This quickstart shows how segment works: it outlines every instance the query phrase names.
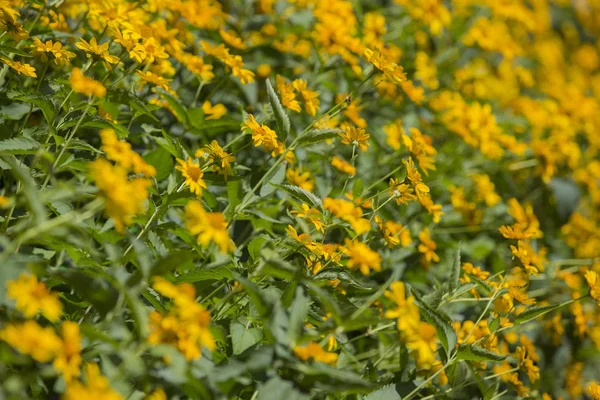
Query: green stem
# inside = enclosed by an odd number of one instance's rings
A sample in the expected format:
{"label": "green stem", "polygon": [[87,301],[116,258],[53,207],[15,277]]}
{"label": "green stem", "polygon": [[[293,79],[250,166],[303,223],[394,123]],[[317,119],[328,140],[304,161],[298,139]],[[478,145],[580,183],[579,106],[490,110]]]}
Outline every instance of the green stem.
{"label": "green stem", "polygon": [[48,183],[51,175],[56,167],[58,163],[77,131],[90,108],[92,103],[93,97],[89,99],[88,103],[76,125],[67,138],[61,147],[61,150],[58,156],[55,160],[53,164],[42,185],[41,189],[44,189]]}

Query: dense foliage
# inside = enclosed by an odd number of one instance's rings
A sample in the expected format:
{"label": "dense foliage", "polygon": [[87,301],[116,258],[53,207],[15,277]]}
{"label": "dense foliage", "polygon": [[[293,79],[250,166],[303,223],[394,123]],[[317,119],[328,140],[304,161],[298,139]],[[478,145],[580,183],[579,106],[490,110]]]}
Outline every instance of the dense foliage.
{"label": "dense foliage", "polygon": [[600,277],[600,5],[599,1],[541,0],[147,0],[0,0],[0,399],[48,398],[81,399],[444,399],[600,399]]}

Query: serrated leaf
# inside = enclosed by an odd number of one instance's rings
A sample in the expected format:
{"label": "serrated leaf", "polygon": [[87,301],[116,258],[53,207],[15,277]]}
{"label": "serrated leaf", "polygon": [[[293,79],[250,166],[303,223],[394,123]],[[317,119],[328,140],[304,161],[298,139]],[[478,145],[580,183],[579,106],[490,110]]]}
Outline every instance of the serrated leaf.
{"label": "serrated leaf", "polygon": [[474,345],[470,345],[460,344],[457,350],[457,360],[472,361],[483,361],[500,362],[507,358],[506,356],[491,351],[479,346]]}
{"label": "serrated leaf", "polygon": [[317,129],[311,130],[302,135],[298,140],[298,145],[304,145],[313,144],[336,138],[342,131],[341,129],[331,128],[325,129]]}
{"label": "serrated leaf", "polygon": [[486,282],[476,277],[471,274],[467,274],[471,281],[475,282],[475,284],[488,293],[493,293],[494,289]]}
{"label": "serrated leaf", "polygon": [[273,110],[280,135],[284,142],[289,134],[290,130],[290,123],[289,118],[272,86],[269,79],[266,79],[266,84],[267,92],[271,106]]}
{"label": "serrated leaf", "polygon": [[341,269],[329,269],[321,271],[313,278],[319,280],[333,280],[338,279],[341,281],[364,290],[370,290],[374,288],[366,286],[358,280],[351,274]]}
{"label": "serrated leaf", "polygon": [[395,388],[395,385],[389,384],[375,391],[370,393],[364,397],[364,400],[402,400]]}
{"label": "serrated leaf", "polygon": [[557,304],[559,305],[541,306],[532,307],[518,315],[514,321],[514,325],[522,324],[530,321],[538,317],[547,313],[555,310],[561,307],[564,304]]}
{"label": "serrated leaf", "polygon": [[17,137],[0,141],[0,153],[5,154],[27,154],[35,151],[40,147],[40,143],[33,139],[25,137]]}
{"label": "serrated leaf", "polygon": [[312,193],[298,186],[286,184],[282,185],[275,185],[276,187],[281,189],[292,195],[292,196],[305,203],[309,204],[313,207],[318,207],[322,208],[322,200]]}
{"label": "serrated leaf", "polygon": [[460,241],[457,247],[453,261],[452,266],[449,282],[449,291],[452,292],[456,289],[458,285],[461,272],[461,260]]}
{"label": "serrated leaf", "polygon": [[446,352],[447,358],[450,359],[451,357],[457,342],[457,337],[456,333],[445,316],[425,303],[422,299],[416,292],[412,291],[416,303],[425,319],[436,328],[438,338]]}

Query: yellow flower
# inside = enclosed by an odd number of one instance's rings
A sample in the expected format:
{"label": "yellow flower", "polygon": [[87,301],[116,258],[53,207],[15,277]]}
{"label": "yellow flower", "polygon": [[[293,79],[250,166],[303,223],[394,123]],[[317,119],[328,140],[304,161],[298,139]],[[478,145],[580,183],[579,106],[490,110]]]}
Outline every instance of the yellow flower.
{"label": "yellow flower", "polygon": [[56,357],[53,363],[54,368],[62,374],[67,383],[71,382],[74,377],[78,377],[80,374],[80,366],[82,361],[81,356],[81,340],[79,326],[76,322],[66,321],[61,324],[62,334],[62,344],[60,349],[57,353]]}
{"label": "yellow flower", "polygon": [[242,50],[246,49],[246,45],[243,42],[240,37],[230,31],[225,31],[224,29],[220,29],[219,31],[220,35],[227,44],[238,49]]}
{"label": "yellow flower", "polygon": [[151,179],[141,178],[128,179],[127,172],[122,166],[114,166],[107,160],[100,158],[93,161],[90,165],[90,173],[105,200],[105,209],[108,215],[113,218],[117,232],[123,232],[125,226],[133,223],[133,217],[143,211],[145,202],[148,196],[148,189],[152,183]]}
{"label": "yellow flower", "polygon": [[365,49],[363,53],[363,57],[375,67],[383,73],[385,77],[397,84],[400,84],[401,82],[406,80],[406,76],[403,71],[403,68],[390,60],[390,59],[387,55],[380,51],[374,51],[370,49]]}
{"label": "yellow flower", "polygon": [[343,132],[339,133],[342,138],[342,143],[346,144],[360,147],[361,151],[366,151],[369,145],[368,139],[370,138],[370,134],[365,133],[365,129],[349,125],[350,124],[343,124],[342,126]]}
{"label": "yellow flower", "polygon": [[202,106],[202,109],[204,113],[206,120],[219,119],[227,113],[226,107],[222,104],[215,104],[213,107],[209,101],[205,101]]}
{"label": "yellow flower", "polygon": [[155,277],[152,287],[160,294],[173,300],[173,304],[167,313],[161,313],[154,311],[150,313],[150,332],[147,341],[152,344],[168,344],[176,347],[189,361],[201,357],[201,346],[211,350],[215,350],[215,341],[210,329],[210,323],[211,315],[202,305],[196,302],[196,293],[194,287],[190,284],[174,285],[163,278]]}
{"label": "yellow flower", "polygon": [[[149,71],[141,71],[137,70],[136,73],[143,81],[149,83],[168,92],[172,92],[171,88],[170,83],[173,79],[167,79],[160,76]],[[139,85],[141,89],[144,85],[143,82]]]}
{"label": "yellow flower", "polygon": [[398,205],[402,204],[407,205],[409,201],[413,200],[417,197],[413,194],[414,190],[408,184],[404,183],[400,183],[398,179],[391,178],[389,184],[390,188],[389,190],[390,196],[395,198],[396,202]]}
{"label": "yellow flower", "polygon": [[297,99],[295,99],[294,86],[292,83],[287,83],[285,79],[280,75],[276,75],[276,84],[279,91],[282,105],[286,108],[297,112],[301,112],[301,107]]}
{"label": "yellow flower", "polygon": [[168,55],[165,51],[163,47],[158,43],[154,37],[150,37],[146,39],[142,39],[142,43],[137,43],[129,53],[129,56],[137,62],[141,64],[151,64],[158,60],[167,59]]}
{"label": "yellow flower", "polygon": [[437,349],[437,345],[438,341],[435,327],[422,321],[421,320],[418,330],[406,335],[406,347],[411,351],[410,353],[415,359],[418,368],[425,369],[430,369],[435,362],[435,353]]}
{"label": "yellow flower", "polygon": [[35,68],[30,65],[26,63],[16,62],[9,59],[0,57],[0,60],[18,73],[30,77],[37,77]]}
{"label": "yellow flower", "polygon": [[47,62],[48,60],[48,55],[51,55],[55,64],[57,65],[68,66],[70,63],[70,59],[75,57],[75,54],[67,50],[62,47],[62,43],[58,42],[53,42],[49,40],[44,43],[38,38],[33,38],[33,43],[30,47],[32,48],[32,55],[40,57],[42,61]]}
{"label": "yellow flower", "polygon": [[390,249],[399,245],[406,246],[412,243],[409,230],[402,225],[393,221],[385,221],[380,217],[376,215],[375,220],[380,229],[385,241]]}
{"label": "yellow flower", "polygon": [[189,232],[194,235],[198,235],[198,243],[205,247],[212,242],[217,244],[222,253],[233,252],[235,246],[229,235],[227,228],[227,221],[222,213],[214,213],[206,212],[200,201],[190,201],[187,205],[185,210],[186,218],[186,226]]}
{"label": "yellow flower", "polygon": [[347,262],[347,267],[351,269],[359,269],[363,275],[369,275],[370,270],[381,271],[381,256],[377,252],[372,250],[364,243],[357,241],[352,241],[348,239],[345,239],[345,247],[344,252],[348,255],[349,259]]}
{"label": "yellow flower", "polygon": [[107,42],[103,44],[98,44],[96,38],[93,37],[89,42],[83,39],[76,43],[76,47],[86,52],[87,58],[95,58],[103,61],[107,64],[115,64],[119,63],[119,58],[115,56],[110,55],[108,51],[109,43]]}
{"label": "yellow flower", "polygon": [[201,57],[197,56],[190,55],[186,53],[180,60],[190,72],[200,77],[203,81],[207,82],[212,80],[214,78],[213,67],[211,64],[206,64]]}
{"label": "yellow flower", "polygon": [[1,195],[0,196],[0,208],[4,208],[5,207],[10,203],[10,199],[8,197]]}
{"label": "yellow flower", "polygon": [[322,233],[324,232],[324,226],[322,220],[322,216],[318,209],[309,207],[306,203],[302,203],[301,207],[301,211],[291,211],[291,214],[296,215],[300,218],[305,218],[310,220],[318,231]]}
{"label": "yellow flower", "polygon": [[60,350],[61,346],[61,342],[59,338],[51,327],[42,328],[35,320],[29,320],[25,322],[17,324],[14,323],[6,325],[4,329],[0,330],[0,339],[6,342],[20,352],[29,355],[39,362],[49,362]]}
{"label": "yellow flower", "polygon": [[270,75],[272,70],[270,65],[268,64],[260,64],[257,68],[257,75],[261,78],[266,78]]}
{"label": "yellow flower", "polygon": [[228,175],[231,175],[232,168],[231,163],[235,161],[235,157],[223,150],[216,140],[213,140],[210,144],[203,148],[196,151],[195,156],[198,157],[209,158],[213,170],[224,175],[225,181]]}
{"label": "yellow flower", "polygon": [[588,270],[585,275],[586,280],[590,289],[590,294],[593,299],[597,301],[600,306],[600,279],[597,273],[593,271]]}
{"label": "yellow flower", "polygon": [[110,387],[109,381],[106,377],[102,376],[99,368],[97,364],[87,364],[85,368],[85,383],[79,380],[68,383],[64,396],[65,400],[97,399],[110,400],[121,400],[125,398]]}
{"label": "yellow flower", "polygon": [[204,174],[202,170],[198,164],[193,162],[191,158],[188,158],[187,161],[176,159],[179,165],[175,168],[183,173],[182,174],[185,179],[185,184],[189,187],[191,192],[197,194],[199,197],[202,193],[203,189],[207,189],[207,186],[204,180],[202,179]]}
{"label": "yellow flower", "polygon": [[292,82],[293,87],[299,92],[303,99],[306,112],[312,116],[316,115],[318,108],[320,103],[318,97],[318,93],[314,91],[308,90],[307,86],[307,82],[301,79],[297,79]]}
{"label": "yellow flower", "polygon": [[91,78],[86,77],[79,68],[73,68],[69,81],[73,91],[89,96],[102,97],[106,96],[106,88],[99,82]]}
{"label": "yellow flower", "polygon": [[304,189],[310,192],[314,189],[314,182],[312,178],[312,174],[308,171],[301,172],[301,169],[296,169],[288,168],[285,175],[287,180],[291,183]]}
{"label": "yellow flower", "polygon": [[49,320],[54,322],[58,320],[62,313],[62,306],[57,293],[52,293],[43,282],[39,282],[35,276],[24,273],[16,280],[7,282],[7,291],[8,297],[16,300],[16,308],[24,314],[28,318],[33,318],[40,312]]}
{"label": "yellow flower", "polygon": [[427,263],[434,262],[439,262],[439,256],[435,253],[436,247],[437,249],[437,244],[431,239],[429,229],[425,228],[420,232],[418,236],[421,243],[418,247],[419,252],[423,253],[423,255]]}
{"label": "yellow flower", "polygon": [[362,217],[363,212],[360,207],[356,207],[352,202],[341,199],[325,198],[323,202],[323,207],[333,213],[337,217],[349,223],[358,236],[369,231],[371,226],[369,220]]}
{"label": "yellow flower", "polygon": [[261,125],[255,120],[253,115],[249,114],[247,119],[242,126],[242,129],[247,129],[251,130],[253,142],[255,147],[258,147],[262,145],[265,150],[269,152],[273,151],[279,147],[277,140],[277,136],[275,132],[270,128],[265,125]]}
{"label": "yellow flower", "polygon": [[597,382],[593,382],[588,386],[587,390],[589,394],[592,398],[594,400],[600,400],[600,384],[596,383]]}
{"label": "yellow flower", "polygon": [[333,365],[337,362],[338,354],[328,352],[322,349],[320,345],[314,342],[312,342],[307,345],[302,347],[296,346],[294,349],[294,354],[302,360],[306,361],[312,359],[318,362]]}
{"label": "yellow flower", "polygon": [[331,165],[341,172],[352,176],[356,175],[357,170],[356,169],[353,165],[336,156],[333,156],[331,161]]}
{"label": "yellow flower", "polygon": [[116,162],[120,166],[127,170],[133,170],[133,172],[147,176],[156,176],[156,169],[145,161],[139,154],[131,150],[131,145],[127,142],[119,140],[113,129],[103,129],[100,133],[102,144],[101,148],[105,153],[108,159]]}
{"label": "yellow flower", "polygon": [[143,399],[146,400],[167,400],[167,396],[165,392],[162,388],[157,388],[150,394]]}
{"label": "yellow flower", "polygon": [[384,314],[384,318],[395,318],[398,322],[398,329],[403,333],[415,331],[419,326],[420,322],[420,313],[418,308],[414,302],[414,297],[412,296],[406,297],[406,292],[404,283],[400,281],[395,281],[390,286],[390,290],[386,290],[384,293],[385,297],[393,301],[397,306],[396,308],[387,310]]}

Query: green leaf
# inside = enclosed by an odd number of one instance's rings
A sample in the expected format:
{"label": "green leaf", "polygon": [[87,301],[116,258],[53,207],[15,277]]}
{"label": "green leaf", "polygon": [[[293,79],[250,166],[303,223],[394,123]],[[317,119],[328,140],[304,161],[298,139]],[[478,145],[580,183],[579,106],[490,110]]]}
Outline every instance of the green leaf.
{"label": "green leaf", "polygon": [[416,292],[412,291],[416,303],[425,319],[436,328],[438,338],[446,352],[447,358],[450,359],[451,357],[457,342],[457,337],[456,333],[445,316],[443,314],[427,305]]}
{"label": "green leaf", "polygon": [[247,328],[241,323],[236,321],[232,321],[230,325],[230,331],[233,349],[233,354],[237,355],[241,353],[250,347],[261,341],[263,337],[261,329],[255,328]]}
{"label": "green leaf", "polygon": [[9,91],[7,94],[8,98],[14,101],[21,101],[32,104],[38,107],[42,112],[48,124],[48,126],[52,126],[52,124],[56,115],[54,108],[54,105],[50,96],[45,96],[38,93],[23,93],[16,91]]}
{"label": "green leaf", "polygon": [[519,325],[530,321],[540,316],[555,310],[559,308],[565,304],[563,303],[557,305],[541,306],[532,307],[518,315],[514,321],[514,325]]}
{"label": "green leaf", "polygon": [[344,132],[340,129],[332,128],[325,129],[317,129],[311,130],[302,135],[298,140],[298,145],[304,145],[313,144],[321,142],[338,137],[339,133]]}
{"label": "green leaf", "polygon": [[178,276],[175,280],[176,283],[193,283],[203,281],[214,280],[233,279],[232,271],[228,268],[224,266],[220,266],[215,268],[198,268],[191,271],[185,274]]}
{"label": "green leaf", "polygon": [[173,159],[171,155],[168,151],[161,147],[148,153],[143,156],[144,160],[150,164],[150,165],[154,166],[157,172],[156,176],[156,180],[160,181],[168,177],[172,172],[174,168],[174,164]]}
{"label": "green leaf", "polygon": [[359,178],[357,178],[354,183],[352,189],[352,194],[354,199],[357,199],[361,197],[363,189],[363,183],[361,179]]}
{"label": "green leaf", "polygon": [[33,139],[25,137],[17,137],[0,141],[0,154],[27,154],[34,153],[40,147],[40,143]]}
{"label": "green leaf", "polygon": [[370,393],[364,397],[364,400],[402,400],[395,388],[395,385],[389,384],[375,391]]}
{"label": "green leaf", "polygon": [[230,217],[233,213],[238,205],[240,204],[241,200],[241,195],[240,191],[241,183],[240,181],[227,181],[227,196],[229,203],[227,210],[228,210],[227,216]]}
{"label": "green leaf", "polygon": [[283,380],[279,376],[275,376],[270,379],[264,384],[259,384],[257,400],[279,400],[283,399],[288,400],[308,400],[310,396],[303,394],[294,387],[293,383]]}
{"label": "green leaf", "polygon": [[309,301],[305,294],[302,286],[298,286],[296,290],[296,295],[291,306],[288,329],[288,336],[292,344],[295,344],[297,340],[300,336],[302,331],[309,308]]}
{"label": "green leaf", "polygon": [[458,346],[457,355],[457,360],[472,361],[483,361],[500,362],[507,358],[506,356],[491,351],[479,346],[473,345],[468,345],[462,344]]}
{"label": "green leaf", "polygon": [[18,55],[22,57],[32,57],[32,55],[22,50],[20,50],[16,48],[4,45],[0,45],[0,52],[4,53],[5,55],[14,54]]}
{"label": "green leaf", "polygon": [[192,253],[186,249],[181,251],[176,251],[171,253],[165,257],[157,261],[152,267],[150,271],[151,276],[159,275],[163,275],[176,269],[184,265],[191,265],[192,257]]}
{"label": "green leaf", "polygon": [[459,280],[461,272],[461,262],[460,241],[457,247],[453,261],[451,273],[449,281],[449,291],[452,292],[458,287]]}
{"label": "green leaf", "polygon": [[266,86],[269,99],[271,106],[273,110],[280,135],[284,142],[289,134],[290,130],[290,122],[288,117],[280,101],[271,84],[269,79],[266,79]]}
{"label": "green leaf", "polygon": [[322,200],[312,193],[298,186],[286,184],[283,185],[274,185],[278,188],[283,190],[290,194],[294,197],[301,201],[310,205],[313,207],[322,207]]}
{"label": "green leaf", "polygon": [[110,285],[108,281],[100,277],[91,276],[89,272],[84,270],[65,270],[56,275],[61,278],[64,282],[68,283],[79,296],[87,301],[103,316],[104,316],[116,306],[119,295],[116,289]]}
{"label": "green leaf", "polygon": [[175,114],[182,123],[185,126],[189,125],[188,115],[184,107],[179,100],[169,94],[162,92],[161,96],[165,98],[173,110]]}
{"label": "green leaf", "polygon": [[253,260],[257,260],[260,256],[260,254],[263,244],[268,240],[268,236],[261,235],[251,240],[249,244],[248,245],[248,249],[250,256]]}
{"label": "green leaf", "polygon": [[261,292],[258,286],[257,286],[248,279],[234,272],[234,279],[239,282],[242,286],[257,310],[261,317],[266,317],[270,315],[271,305],[267,301]]}
{"label": "green leaf", "polygon": [[280,164],[270,178],[268,183],[264,184],[260,189],[260,197],[265,197],[269,196],[276,190],[277,186],[281,184],[284,181],[286,172],[286,167],[285,163],[280,163]]}

